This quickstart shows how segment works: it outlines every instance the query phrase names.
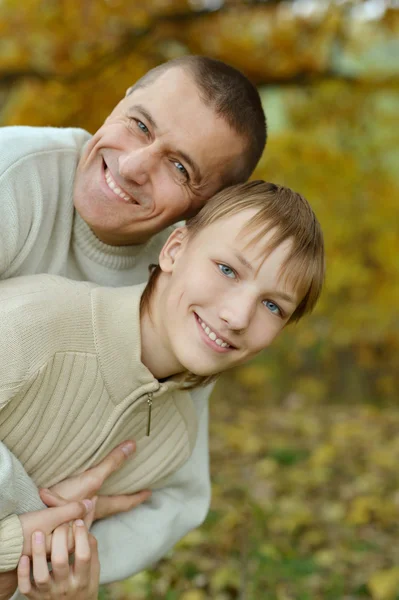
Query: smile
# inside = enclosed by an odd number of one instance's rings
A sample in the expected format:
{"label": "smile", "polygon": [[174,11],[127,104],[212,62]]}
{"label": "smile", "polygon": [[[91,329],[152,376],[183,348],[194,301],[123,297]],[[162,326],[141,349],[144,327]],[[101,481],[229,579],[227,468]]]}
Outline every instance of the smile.
{"label": "smile", "polygon": [[137,204],[134,199],[117,185],[110,172],[108,167],[105,166],[104,174],[105,176],[105,180],[107,184],[111,191],[126,202],[129,203]]}
{"label": "smile", "polygon": [[198,322],[204,331],[204,332],[209,338],[211,340],[216,343],[216,344],[222,348],[233,348],[233,346],[211,329],[210,328],[198,315],[196,315]]}

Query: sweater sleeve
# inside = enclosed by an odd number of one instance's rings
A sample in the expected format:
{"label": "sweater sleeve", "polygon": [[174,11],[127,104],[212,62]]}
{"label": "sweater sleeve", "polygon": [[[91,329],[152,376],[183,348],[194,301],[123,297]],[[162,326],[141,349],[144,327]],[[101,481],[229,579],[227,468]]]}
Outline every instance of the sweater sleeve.
{"label": "sweater sleeve", "polygon": [[22,527],[17,515],[46,508],[40,498],[37,487],[27,474],[22,465],[1,441],[0,443],[0,572],[8,571],[16,568],[21,554],[23,543]]}
{"label": "sweater sleeve", "polygon": [[9,270],[16,262],[20,262],[30,251],[29,239],[36,237],[42,216],[43,209],[38,189],[40,185],[38,178],[33,167],[34,163],[26,158],[27,146],[25,132],[29,128],[9,127],[0,128],[0,267],[0,279],[5,278]]}
{"label": "sweater sleeve", "polygon": [[121,513],[95,523],[91,529],[98,541],[101,570],[100,582],[107,583],[126,578],[150,566],[165,555],[178,541],[192,529],[200,525],[206,516],[209,508],[210,500],[209,458],[208,445],[208,400],[212,387],[193,390],[192,396],[198,415],[198,436],[192,455],[185,465],[169,478],[164,488],[154,491],[149,501],[126,513]]}
{"label": "sweater sleeve", "polygon": [[24,258],[23,253],[30,249],[27,243],[29,236],[35,234],[36,227],[35,223],[34,214],[35,207],[28,203],[24,207],[19,201],[20,196],[15,189],[15,185],[7,172],[5,173],[0,173],[0,221],[1,225],[0,232],[0,279],[5,278],[8,272],[14,264]]}

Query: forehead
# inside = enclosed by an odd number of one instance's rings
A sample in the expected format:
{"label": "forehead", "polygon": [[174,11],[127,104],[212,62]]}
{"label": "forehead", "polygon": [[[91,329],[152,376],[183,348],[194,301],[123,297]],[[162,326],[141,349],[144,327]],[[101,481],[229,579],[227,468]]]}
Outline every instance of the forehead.
{"label": "forehead", "polygon": [[268,269],[273,265],[277,271],[283,265],[292,247],[292,241],[288,239],[282,242],[276,249],[269,251],[268,246],[276,229],[272,229],[263,235],[261,239],[254,244],[253,240],[259,231],[248,226],[258,211],[254,209],[247,209],[232,215],[221,218],[203,228],[198,234],[198,245],[205,248],[214,249],[225,251],[255,273],[261,272],[264,266]]}
{"label": "forehead", "polygon": [[129,113],[137,111],[137,107],[141,107],[150,115],[156,126],[156,134],[159,141],[171,150],[177,150],[189,155],[197,162],[205,179],[217,179],[217,174],[221,175],[221,169],[230,164],[233,169],[243,150],[245,143],[241,136],[230,127],[223,117],[219,116],[212,107],[205,104],[191,75],[180,68],[171,68],[147,85],[137,88],[120,103],[116,110],[120,112]]}

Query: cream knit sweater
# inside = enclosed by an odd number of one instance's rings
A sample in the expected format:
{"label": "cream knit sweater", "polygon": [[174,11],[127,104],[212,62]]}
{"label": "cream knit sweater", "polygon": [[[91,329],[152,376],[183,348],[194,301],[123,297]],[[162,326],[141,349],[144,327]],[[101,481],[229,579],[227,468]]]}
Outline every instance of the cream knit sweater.
{"label": "cream knit sweater", "polygon": [[[101,285],[125,286],[145,281],[148,263],[157,261],[159,251],[169,232],[163,232],[143,246],[113,247],[101,243],[74,211],[72,197],[76,168],[83,146],[91,136],[84,130],[24,127],[0,127],[0,279],[34,273],[47,272],[67,276],[76,280],[88,280]],[[198,418],[198,436],[192,455],[186,463],[166,480],[162,488],[155,490],[150,500],[128,513],[122,513],[94,523],[91,531],[97,537],[101,567],[101,582],[106,583],[127,577],[147,567],[166,554],[175,543],[191,529],[199,525],[205,517],[209,507],[210,495],[208,444],[208,390],[194,390],[191,394]],[[34,483],[24,470],[20,462],[0,440],[0,478],[13,479],[13,485],[4,492],[6,499],[5,505],[0,507],[0,517],[44,508]]]}
{"label": "cream knit sweater", "polygon": [[[179,390],[177,381],[159,383],[141,362],[139,303],[143,285],[124,288],[102,288],[49,275],[9,279],[0,284],[0,438],[20,461],[38,486],[47,487],[94,465],[124,439],[133,438],[138,443],[134,457],[108,479],[99,492],[105,494],[131,493],[155,485],[182,465],[190,455],[195,444],[197,422],[195,410],[189,393]],[[23,538],[21,529],[16,537],[17,515],[0,522],[0,569],[9,570],[14,567],[21,553]],[[1,480],[0,502],[4,502],[1,494],[14,482]],[[149,416],[148,398],[152,399],[150,436],[146,435]]]}

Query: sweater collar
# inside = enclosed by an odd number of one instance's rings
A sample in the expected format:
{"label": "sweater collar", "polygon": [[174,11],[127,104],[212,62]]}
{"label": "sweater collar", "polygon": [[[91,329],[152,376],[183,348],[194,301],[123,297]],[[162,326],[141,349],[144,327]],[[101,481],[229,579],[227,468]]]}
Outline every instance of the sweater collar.
{"label": "sweater collar", "polygon": [[141,360],[140,300],[146,284],[117,288],[94,288],[92,292],[93,319],[95,342],[103,376],[108,392],[116,403],[129,396],[133,395],[138,397],[149,392],[156,393],[178,388],[184,376],[180,375],[171,378],[161,384],[143,364]]}
{"label": "sweater collar", "polygon": [[93,261],[110,269],[126,269],[133,268],[137,262],[137,258],[142,254],[148,254],[156,240],[155,236],[149,239],[145,244],[141,244],[124,246],[114,246],[106,244],[100,241],[75,209],[74,214],[74,220],[72,242],[75,245],[83,252],[83,254]]}

